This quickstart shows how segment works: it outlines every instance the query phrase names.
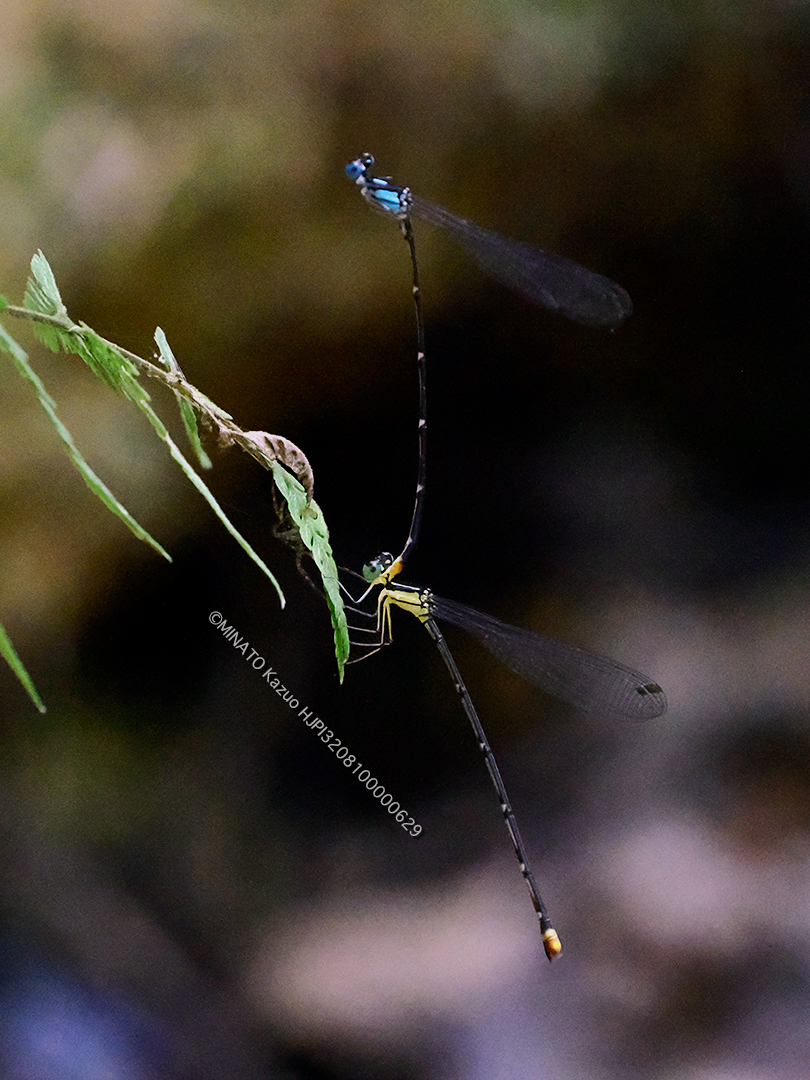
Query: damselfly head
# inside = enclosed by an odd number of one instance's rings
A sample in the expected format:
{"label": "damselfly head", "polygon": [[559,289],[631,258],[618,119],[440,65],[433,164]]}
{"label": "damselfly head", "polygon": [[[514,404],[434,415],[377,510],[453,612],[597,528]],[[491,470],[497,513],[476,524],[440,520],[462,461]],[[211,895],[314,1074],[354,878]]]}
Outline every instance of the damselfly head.
{"label": "damselfly head", "polygon": [[345,166],[345,170],[350,179],[357,180],[374,164],[375,160],[371,154],[367,153],[363,153],[358,158],[353,160]]}
{"label": "damselfly head", "polygon": [[364,565],[363,570],[363,577],[370,582],[374,582],[386,575],[387,571],[391,568],[394,562],[394,558],[392,554],[384,551]]}

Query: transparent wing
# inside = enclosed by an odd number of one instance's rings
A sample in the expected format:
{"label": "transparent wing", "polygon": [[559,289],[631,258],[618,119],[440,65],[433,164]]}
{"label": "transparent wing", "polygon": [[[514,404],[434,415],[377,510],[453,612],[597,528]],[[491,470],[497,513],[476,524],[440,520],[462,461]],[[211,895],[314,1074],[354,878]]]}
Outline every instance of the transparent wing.
{"label": "transparent wing", "polygon": [[667,707],[666,696],[659,685],[643,674],[618,662],[587,650],[574,647],[543,635],[512,626],[460,604],[431,595],[429,602],[431,614],[437,619],[460,627],[480,640],[483,645],[508,667],[527,681],[581,710],[627,720],[643,721],[663,715]]}
{"label": "transparent wing", "polygon": [[487,274],[519,292],[533,302],[582,324],[596,327],[616,328],[632,313],[632,301],[623,288],[608,279],[574,262],[525,243],[507,238],[479,226],[417,196],[411,196],[411,210],[415,216],[448,232]]}

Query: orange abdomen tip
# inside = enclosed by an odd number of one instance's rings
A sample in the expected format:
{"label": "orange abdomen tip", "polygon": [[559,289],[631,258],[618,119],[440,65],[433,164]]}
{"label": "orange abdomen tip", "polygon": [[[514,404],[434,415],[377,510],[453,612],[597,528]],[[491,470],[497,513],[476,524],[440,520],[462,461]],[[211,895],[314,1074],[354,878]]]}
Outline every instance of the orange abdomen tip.
{"label": "orange abdomen tip", "polygon": [[562,952],[562,945],[556,931],[550,927],[543,933],[543,945],[547,956],[550,961],[554,960]]}

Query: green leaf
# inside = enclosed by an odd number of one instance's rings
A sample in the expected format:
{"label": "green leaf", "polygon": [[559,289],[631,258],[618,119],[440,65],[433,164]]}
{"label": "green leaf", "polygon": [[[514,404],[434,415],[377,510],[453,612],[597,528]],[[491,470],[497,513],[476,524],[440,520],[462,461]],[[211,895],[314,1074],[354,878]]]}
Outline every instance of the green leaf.
{"label": "green leaf", "polygon": [[63,350],[80,356],[93,372],[113,389],[131,400],[138,402],[149,400],[149,394],[138,381],[138,368],[122,349],[103,338],[84,323],[76,324],[70,319],[58,289],[53,271],[40,250],[32,259],[30,276],[27,284],[24,305],[30,310],[62,321],[63,328],[37,321],[33,325],[34,332],[42,342],[55,351]]}
{"label": "green leaf", "polygon": [[70,433],[57,416],[55,403],[45,389],[44,384],[30,366],[25,352],[0,325],[0,348],[11,355],[19,373],[34,387],[39,401],[64,445],[69,456],[90,490],[102,501],[107,508],[122,520],[138,539],[147,543],[170,562],[172,558],[166,551],[132,516],[110,491],[85,460],[76,446]]}
{"label": "green leaf", "polygon": [[34,387],[41,404],[51,410],[55,410],[56,406],[55,402],[46,391],[44,385],[38,376],[29,365],[27,353],[7,332],[4,327],[0,324],[0,347],[11,356],[20,375]]}
{"label": "green leaf", "polygon": [[96,375],[111,387],[130,400],[139,403],[150,400],[150,396],[138,380],[139,373],[136,365],[121,349],[103,338],[83,322],[76,326],[73,333],[64,336],[68,339],[63,344],[63,348],[80,356]]}
{"label": "green leaf", "polygon": [[25,306],[31,310],[66,320],[69,326],[67,310],[63,302],[57,286],[53,272],[41,250],[33,256],[31,263],[31,275],[28,280],[25,296]]}
{"label": "green leaf", "polygon": [[68,347],[67,342],[72,324],[60,294],[52,271],[42,252],[38,251],[31,260],[31,275],[28,280],[23,305],[30,310],[58,319],[62,322],[64,330],[44,323],[34,322],[33,329],[38,339],[55,352]]}
{"label": "green leaf", "polygon": [[[280,586],[268,567],[231,523],[206,485],[191,467],[169,435],[165,426],[149,404],[150,397],[138,380],[138,368],[130,354],[102,337],[84,323],[72,323],[62,300],[52,270],[40,250],[33,258],[25,296],[25,305],[30,311],[60,321],[61,327],[34,319],[34,330],[42,342],[56,351],[61,349],[78,355],[109,385],[138,405],[187,477],[203,496],[231,534],[274,585],[283,608],[285,601]],[[168,558],[163,549],[142,530],[83,460],[67,431],[55,415],[55,405],[28,364],[25,352],[3,331],[0,342],[14,358],[19,370],[36,388],[40,401],[65,444],[72,459],[92,490],[142,538],[151,543]],[[179,394],[181,413],[191,443],[203,467],[210,467],[210,461],[201,446],[196,418],[188,400]],[[162,360],[169,370],[180,371],[163,332],[158,328],[156,338]],[[229,421],[230,416],[211,402],[212,414]],[[202,394],[200,400],[208,402]]]}
{"label": "green leaf", "polygon": [[348,630],[344,606],[339,586],[338,572],[329,540],[328,529],[319,507],[313,499],[308,499],[306,491],[299,481],[278,461],[272,461],[271,466],[276,486],[286,502],[292,520],[298,529],[301,541],[310,552],[320,572],[334,629],[335,651],[341,683],[349,651]]}
{"label": "green leaf", "polygon": [[[204,450],[201,443],[196,416],[190,403],[183,395],[175,391],[186,433],[192,447],[202,468],[207,470],[213,467],[210,459]],[[182,376],[182,372],[162,330],[159,326],[154,333],[155,340],[158,346],[160,358],[168,370]]]}
{"label": "green leaf", "polygon": [[281,607],[285,606],[286,601],[278,581],[264,562],[248,542],[232,524],[220,506],[213,494],[202,479],[194,470],[172,439],[161,420],[147,402],[141,401],[137,403],[160,437],[166,444],[172,457],[190,481],[204,497],[227,530],[268,578],[276,589]]}
{"label": "green leaf", "polygon": [[[185,474],[206,500],[229,532],[272,583],[276,590],[283,608],[285,601],[280,585],[268,567],[247,541],[231,523],[208,488],[186,460],[169,435],[165,426],[149,404],[150,398],[133,376],[137,370],[122,350],[108,342],[90,328],[83,325],[68,333],[59,333],[58,346],[82,356],[104,380],[117,388],[138,405]],[[33,384],[42,405],[67,449],[69,455],[90,489],[103,501],[111,511],[121,518],[138,538],[150,544],[170,562],[172,557],[134,519],[83,459],[70,434],[56,415],[54,402],[29,364],[27,354],[0,326],[0,347],[10,353],[21,375]],[[49,290],[51,281],[58,295],[51,271],[43,256],[42,261],[47,273],[36,263],[45,284],[37,280],[33,291],[38,303],[54,305],[54,295]]]}
{"label": "green leaf", "polygon": [[0,624],[0,653],[7,662],[25,689],[34,704],[41,713],[46,712],[46,708],[39,695],[30,677],[5,630],[2,624]]}

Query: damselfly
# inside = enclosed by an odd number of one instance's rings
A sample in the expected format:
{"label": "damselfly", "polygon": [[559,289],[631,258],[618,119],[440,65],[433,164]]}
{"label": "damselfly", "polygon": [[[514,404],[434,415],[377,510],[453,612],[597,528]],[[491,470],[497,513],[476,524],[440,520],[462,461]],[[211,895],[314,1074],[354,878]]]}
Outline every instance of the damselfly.
{"label": "damselfly", "polygon": [[375,209],[394,218],[399,222],[410,251],[417,332],[417,355],[419,378],[419,450],[416,493],[408,536],[397,561],[403,565],[418,537],[425,492],[427,426],[425,336],[412,216],[444,229],[491,276],[519,292],[535,303],[585,325],[614,329],[632,312],[632,303],[626,292],[614,282],[567,259],[485,229],[437,205],[412,194],[409,188],[393,184],[390,177],[375,177],[371,171],[376,159],[371,154],[365,153],[345,166],[347,175],[356,182],[364,198]]}
{"label": "damselfly", "polygon": [[647,676],[612,659],[503,622],[461,604],[438,597],[429,590],[391,584],[402,564],[385,552],[364,567],[364,578],[370,583],[365,595],[379,585],[374,640],[358,646],[373,651],[392,641],[392,607],[408,611],[424,625],[435,642],[450,673],[488,769],[535,912],[539,919],[546,956],[551,960],[559,954],[562,947],[536,884],[506,789],[491,748],[468,691],[437,622],[442,620],[469,632],[506,665],[530,683],[583,711],[596,713],[612,719],[643,721],[662,715],[666,709],[666,697],[661,687]]}

